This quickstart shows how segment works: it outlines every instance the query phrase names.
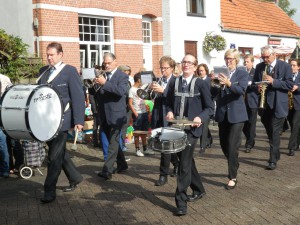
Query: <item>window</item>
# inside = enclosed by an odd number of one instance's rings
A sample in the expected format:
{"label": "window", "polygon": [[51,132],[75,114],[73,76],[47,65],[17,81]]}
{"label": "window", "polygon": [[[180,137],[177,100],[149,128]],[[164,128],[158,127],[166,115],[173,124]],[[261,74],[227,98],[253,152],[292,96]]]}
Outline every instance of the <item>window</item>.
{"label": "window", "polygon": [[142,29],[143,43],[151,43],[151,22],[149,22],[143,21],[142,24]]}
{"label": "window", "polygon": [[111,31],[110,21],[109,19],[95,18],[83,17],[79,17],[79,33],[80,41],[104,42],[110,42],[111,40],[111,34],[110,29]]}
{"label": "window", "polygon": [[249,54],[253,55],[253,48],[241,47],[238,48],[238,49],[241,56],[244,57],[244,56]]}
{"label": "window", "polygon": [[187,9],[187,15],[192,16],[205,16],[204,4],[204,0],[188,0],[186,1]]}

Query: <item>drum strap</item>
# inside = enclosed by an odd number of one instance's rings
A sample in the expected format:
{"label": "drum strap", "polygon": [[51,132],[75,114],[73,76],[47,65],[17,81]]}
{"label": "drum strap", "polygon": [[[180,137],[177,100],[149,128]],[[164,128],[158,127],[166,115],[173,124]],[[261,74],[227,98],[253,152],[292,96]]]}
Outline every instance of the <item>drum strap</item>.
{"label": "drum strap", "polygon": [[194,91],[195,87],[195,83],[198,78],[199,77],[193,77],[191,83],[190,87],[190,91],[188,93],[180,92],[178,91],[179,87],[179,77],[177,77],[175,81],[175,96],[181,97],[180,104],[180,112],[179,119],[183,119],[184,109],[185,103],[185,99],[187,98],[191,98],[195,96],[199,96],[201,94],[199,93],[195,94]]}
{"label": "drum strap", "polygon": [[[59,74],[66,64],[62,63],[61,63],[58,68],[54,70],[50,77],[47,81],[48,84],[52,82],[57,75],[59,75]],[[45,72],[48,72],[50,68],[50,65],[48,69],[47,69],[37,78],[36,83],[38,83],[41,78],[47,73]]]}

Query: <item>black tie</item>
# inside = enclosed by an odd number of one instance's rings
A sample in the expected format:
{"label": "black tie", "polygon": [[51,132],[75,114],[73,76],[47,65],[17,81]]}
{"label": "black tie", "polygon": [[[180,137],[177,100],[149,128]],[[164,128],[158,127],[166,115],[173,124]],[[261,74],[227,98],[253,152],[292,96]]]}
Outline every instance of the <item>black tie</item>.
{"label": "black tie", "polygon": [[182,92],[186,92],[187,86],[187,82],[184,78],[182,81]]}
{"label": "black tie", "polygon": [[50,66],[48,70],[47,72],[46,70],[45,78],[45,82],[47,82],[48,81],[51,74],[52,74],[55,69],[55,67],[51,66]]}
{"label": "black tie", "polygon": [[106,72],[107,80],[108,82],[110,80],[111,76],[111,72]]}

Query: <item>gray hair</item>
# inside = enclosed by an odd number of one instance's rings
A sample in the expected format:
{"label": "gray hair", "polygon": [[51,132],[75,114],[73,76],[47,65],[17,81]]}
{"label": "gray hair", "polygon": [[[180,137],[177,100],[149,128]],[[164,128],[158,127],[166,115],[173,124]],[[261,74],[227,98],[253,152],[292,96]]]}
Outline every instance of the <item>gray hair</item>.
{"label": "gray hair", "polygon": [[106,57],[108,57],[114,60],[116,59],[116,57],[113,53],[107,52],[109,53],[105,53],[103,57],[104,60]]}
{"label": "gray hair", "polygon": [[263,53],[267,52],[271,54],[275,53],[275,52],[272,46],[267,45],[261,48],[261,53]]}

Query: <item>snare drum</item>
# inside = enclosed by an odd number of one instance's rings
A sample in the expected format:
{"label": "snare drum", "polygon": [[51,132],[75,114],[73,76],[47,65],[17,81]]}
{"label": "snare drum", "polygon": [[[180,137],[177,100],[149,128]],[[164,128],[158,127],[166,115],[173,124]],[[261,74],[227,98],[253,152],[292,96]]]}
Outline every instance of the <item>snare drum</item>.
{"label": "snare drum", "polygon": [[162,127],[164,128],[159,128],[152,130],[151,135],[149,139],[149,145],[154,151],[158,151],[165,154],[176,153],[181,151],[184,150],[187,144],[187,135],[183,130],[175,128],[167,127]]}
{"label": "snare drum", "polygon": [[5,133],[13,139],[47,141],[55,137],[60,129],[62,124],[63,110],[63,106],[61,98],[56,90],[47,85],[15,85],[6,90],[1,99],[0,110],[0,125]]}

